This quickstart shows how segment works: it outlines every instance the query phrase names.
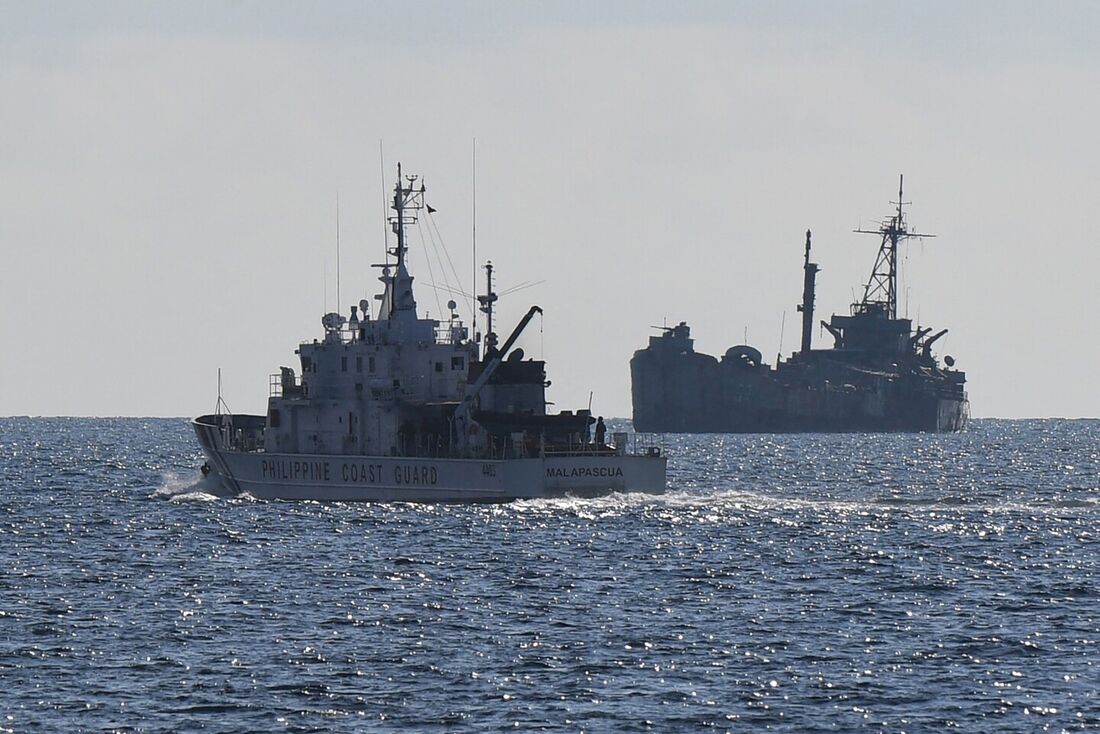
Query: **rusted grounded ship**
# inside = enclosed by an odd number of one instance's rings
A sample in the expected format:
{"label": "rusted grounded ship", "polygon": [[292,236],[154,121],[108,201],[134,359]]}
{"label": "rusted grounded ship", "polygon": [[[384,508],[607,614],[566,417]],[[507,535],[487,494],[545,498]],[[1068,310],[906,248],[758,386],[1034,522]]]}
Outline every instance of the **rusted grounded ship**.
{"label": "rusted grounded ship", "polygon": [[689,327],[684,321],[649,339],[649,347],[636,351],[631,361],[634,430],[645,432],[945,432],[963,430],[970,414],[964,372],[953,369],[955,360],[945,355],[942,366],[931,348],[948,331],[913,326],[911,319],[897,317],[898,245],[911,238],[932,237],[909,230],[903,211],[902,187],[900,183],[896,212],[875,230],[855,230],[882,238],[875,264],[861,301],[852,304],[850,315],[835,315],[820,324],[835,340],[831,349],[811,348],[817,264],[810,262],[811,234],[806,232],[801,337],[800,350],[773,368],[763,362],[760,350],[744,344],[729,348],[721,360],[694,351]]}

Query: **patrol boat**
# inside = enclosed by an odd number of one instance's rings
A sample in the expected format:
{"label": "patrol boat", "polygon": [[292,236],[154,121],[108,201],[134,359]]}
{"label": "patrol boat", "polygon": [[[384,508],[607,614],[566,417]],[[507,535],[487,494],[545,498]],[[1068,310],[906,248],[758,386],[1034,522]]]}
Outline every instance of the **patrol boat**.
{"label": "patrol boat", "polygon": [[532,306],[501,346],[492,330],[493,288],[478,300],[491,316],[483,350],[456,313],[453,300],[447,322],[419,317],[407,260],[407,228],[421,216],[426,188],[417,176],[402,176],[400,163],[388,221],[397,241],[381,267],[382,293],[373,319],[368,300],[351,307],[349,316],[331,312],[322,317],[323,338],[299,344],[300,375],[288,366],[271,376],[267,415],[238,415],[225,410],[220,394],[216,412],[191,421],[207,459],[202,472],[215,476],[228,490],[271,500],[490,502],[567,495],[587,496],[628,491],[659,493],[665,490],[667,460],[658,446],[645,445],[636,434],[613,433],[609,442],[590,440],[591,410],[547,414],[545,362],[526,358],[514,343],[541,308]]}

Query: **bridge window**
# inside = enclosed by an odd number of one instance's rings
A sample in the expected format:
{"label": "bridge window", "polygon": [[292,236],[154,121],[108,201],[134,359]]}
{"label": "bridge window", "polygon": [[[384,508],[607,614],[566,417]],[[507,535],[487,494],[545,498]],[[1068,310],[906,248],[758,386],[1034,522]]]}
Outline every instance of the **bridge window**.
{"label": "bridge window", "polygon": [[435,365],[435,371],[439,373],[443,372],[443,363],[441,362],[436,362]]}
{"label": "bridge window", "polygon": [[343,372],[347,372],[347,358],[348,357],[345,356],[341,357],[341,368]]}
{"label": "bridge window", "polygon": [[359,373],[363,371],[363,363],[362,356],[356,356],[356,369]]}
{"label": "bridge window", "polygon": [[464,358],[460,356],[454,356],[451,360],[451,370],[460,370],[464,369]]}

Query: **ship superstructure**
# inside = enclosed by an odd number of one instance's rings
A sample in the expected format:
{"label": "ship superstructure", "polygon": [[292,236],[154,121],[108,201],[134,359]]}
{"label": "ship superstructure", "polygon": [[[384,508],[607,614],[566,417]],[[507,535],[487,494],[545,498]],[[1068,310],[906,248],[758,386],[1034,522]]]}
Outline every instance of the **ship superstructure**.
{"label": "ship superstructure", "polygon": [[901,182],[895,213],[874,230],[855,230],[881,238],[875,264],[861,300],[852,305],[848,315],[835,315],[820,324],[835,340],[831,349],[812,349],[817,264],[810,261],[811,233],[806,232],[803,274],[801,349],[772,367],[764,363],[760,351],[747,345],[732,346],[721,360],[694,352],[689,327],[684,322],[651,339],[649,347],[636,352],[631,362],[635,428],[644,431],[731,432],[864,431],[957,431],[965,427],[969,413],[964,373],[954,369],[954,359],[947,355],[940,364],[931,347],[948,332],[914,325],[910,319],[897,317],[898,247],[908,239],[933,236],[910,231],[904,215]]}
{"label": "ship superstructure", "polygon": [[492,330],[493,279],[482,302],[490,316],[484,351],[449,301],[446,321],[419,317],[408,262],[407,232],[424,210],[426,186],[415,176],[404,176],[399,165],[389,221],[395,240],[380,271],[381,290],[373,318],[368,300],[351,307],[349,316],[331,312],[322,317],[323,336],[298,346],[300,373],[287,366],[272,376],[267,415],[233,415],[223,411],[198,418],[193,423],[208,458],[208,466],[229,488],[262,497],[298,499],[493,501],[571,493],[582,494],[629,490],[664,491],[666,459],[652,446],[628,451],[632,437],[620,433],[608,444],[591,443],[589,425],[594,422],[588,410],[547,414],[545,362],[526,359],[514,343],[541,308],[533,305],[502,345]]}

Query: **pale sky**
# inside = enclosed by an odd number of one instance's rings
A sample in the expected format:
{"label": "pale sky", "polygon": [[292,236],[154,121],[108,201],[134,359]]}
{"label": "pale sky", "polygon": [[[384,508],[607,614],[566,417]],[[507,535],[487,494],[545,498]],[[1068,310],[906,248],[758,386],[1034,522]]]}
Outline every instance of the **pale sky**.
{"label": "pale sky", "polygon": [[[529,355],[547,359],[554,409],[586,407],[612,417],[630,415],[629,359],[660,323],[689,322],[699,350],[718,355],[747,336],[770,361],[797,348],[803,231],[813,229],[820,318],[846,311],[870,273],[878,241],[850,231],[888,215],[903,172],[912,225],[939,236],[902,253],[909,316],[950,334],[936,345],[966,371],[974,417],[1100,416],[1096,214],[1100,200],[1100,2],[739,2],[63,3],[0,1],[0,370],[0,415],[197,415],[214,409],[218,367],[233,411],[264,413],[269,374],[296,362],[295,345],[321,335],[320,316],[336,307],[335,199],[341,199],[342,309],[378,291],[372,264],[383,259],[379,140],[384,140],[387,188],[396,162],[425,178],[437,225],[467,291],[471,288],[471,141],[477,139],[478,260],[493,259],[502,289],[528,280],[546,282],[502,299],[499,331],[505,334],[533,302],[546,309],[521,342]],[[411,256],[421,310],[440,315],[418,237]],[[815,328],[815,345],[832,342]]]}

